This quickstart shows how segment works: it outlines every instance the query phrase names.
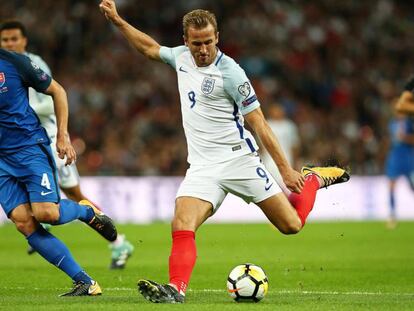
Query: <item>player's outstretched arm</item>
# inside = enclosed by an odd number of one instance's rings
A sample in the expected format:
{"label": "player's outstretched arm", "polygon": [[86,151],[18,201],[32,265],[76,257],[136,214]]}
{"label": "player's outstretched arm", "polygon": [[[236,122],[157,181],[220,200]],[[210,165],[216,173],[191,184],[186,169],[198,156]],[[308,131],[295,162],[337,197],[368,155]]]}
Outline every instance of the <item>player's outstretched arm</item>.
{"label": "player's outstretched arm", "polygon": [[44,93],[49,95],[53,97],[54,108],[56,116],[57,122],[57,137],[56,148],[59,156],[62,160],[66,155],[66,165],[70,164],[76,160],[76,153],[70,141],[68,131],[68,104],[66,92],[62,86],[59,83],[52,79],[51,83]]}
{"label": "player's outstretched arm", "polygon": [[298,172],[293,169],[289,164],[284,154],[276,137],[269,126],[260,108],[258,108],[244,116],[246,121],[255,132],[263,145],[269,153],[272,158],[275,162],[283,178],[283,180],[288,189],[299,194],[303,188],[304,184],[304,177]]}
{"label": "player's outstretched arm", "polygon": [[151,37],[135,28],[128,23],[118,14],[114,0],[102,0],[99,6],[101,11],[109,21],[111,21],[121,32],[131,45],[135,48],[142,54],[148,58],[154,60],[161,61],[160,54],[159,56],[160,45]]}
{"label": "player's outstretched arm", "polygon": [[395,108],[398,112],[406,114],[414,114],[414,95],[411,91],[405,90],[401,95],[398,100],[395,106]]}

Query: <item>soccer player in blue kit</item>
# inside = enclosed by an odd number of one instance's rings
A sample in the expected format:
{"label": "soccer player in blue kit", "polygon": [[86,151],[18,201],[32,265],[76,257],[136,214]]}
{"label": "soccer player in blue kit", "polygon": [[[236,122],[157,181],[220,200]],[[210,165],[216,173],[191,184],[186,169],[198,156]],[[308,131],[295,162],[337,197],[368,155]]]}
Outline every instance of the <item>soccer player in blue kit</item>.
{"label": "soccer player in blue kit", "polygon": [[414,78],[411,78],[407,83],[404,91],[394,104],[393,109],[394,116],[389,124],[389,132],[391,141],[391,145],[386,162],[386,174],[389,180],[389,202],[390,212],[389,219],[386,226],[391,229],[396,228],[396,209],[395,188],[398,177],[402,176],[406,177],[412,190],[414,191],[414,93]]}
{"label": "soccer player in blue kit", "polygon": [[[66,165],[64,159],[60,159],[55,149],[57,128],[55,112],[54,111],[52,98],[48,95],[36,92],[33,88],[29,88],[29,103],[37,115],[42,127],[44,127],[50,139],[52,151],[57,168],[58,181],[60,188],[67,198],[77,202],[86,203],[82,200],[90,201],[82,192],[80,186],[80,179],[76,164]],[[13,20],[9,20],[0,25],[0,47],[10,51],[20,53],[28,57],[46,73],[51,76],[51,70],[44,60],[38,55],[26,51],[26,46],[28,41],[26,28],[21,22]],[[111,251],[111,260],[110,269],[120,269],[124,268],[129,257],[131,256],[134,249],[133,245],[127,241],[124,234],[118,234],[117,239],[109,244]],[[31,254],[35,252],[30,245],[27,252]],[[46,230],[50,230],[50,225],[43,225]]]}
{"label": "soccer player in blue kit", "polygon": [[76,160],[76,154],[70,142],[67,129],[68,121],[68,104],[65,90],[26,56],[0,49],[0,203],[5,213],[15,225],[18,231],[24,235],[31,246],[45,259],[68,275],[74,281],[74,288],[61,296],[73,296],[98,295],[102,293],[100,286],[82,269],[72,256],[68,248],[58,239],[41,226],[40,222],[58,225],[70,222],[76,219],[83,221],[109,241],[115,240],[117,236],[117,231],[111,219],[93,206],[88,204],[82,205],[70,200],[60,199],[59,189],[56,173],[56,167],[50,147],[50,141],[45,129],[41,126],[38,118],[29,104],[28,95],[28,87],[32,87],[36,90],[52,96],[57,120],[57,134],[56,149],[61,159],[66,158],[66,164],[69,165]]}

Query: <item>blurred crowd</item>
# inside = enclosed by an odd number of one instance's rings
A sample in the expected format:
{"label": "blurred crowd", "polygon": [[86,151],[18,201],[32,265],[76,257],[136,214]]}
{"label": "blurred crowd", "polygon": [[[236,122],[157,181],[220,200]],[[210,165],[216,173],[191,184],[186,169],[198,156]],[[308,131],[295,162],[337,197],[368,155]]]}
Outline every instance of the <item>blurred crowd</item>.
{"label": "blurred crowd", "polygon": [[[273,104],[283,105],[287,115],[298,127],[301,140],[300,163],[322,164],[333,158],[350,167],[354,174],[381,174],[387,149],[387,124],[391,115],[390,102],[400,93],[405,81],[412,71],[414,12],[408,2],[387,0],[373,1],[348,0],[344,1],[318,0],[313,1],[237,0],[210,1],[206,0],[159,0],[145,1],[117,0],[118,10],[128,22],[151,35],[162,45],[173,46],[182,44],[182,16],[191,9],[202,8],[212,10],[218,18],[220,35],[219,48],[240,63],[250,77],[265,112]],[[107,22],[98,9],[99,1],[60,0],[3,1],[0,8],[0,22],[11,18],[20,20],[27,26],[29,38],[28,50],[42,56],[52,68],[54,76],[67,89],[70,105],[70,132],[79,156],[78,167],[82,175],[183,175],[187,167],[185,139],[181,124],[180,106],[175,73],[169,66],[147,60],[131,48],[117,30]]]}

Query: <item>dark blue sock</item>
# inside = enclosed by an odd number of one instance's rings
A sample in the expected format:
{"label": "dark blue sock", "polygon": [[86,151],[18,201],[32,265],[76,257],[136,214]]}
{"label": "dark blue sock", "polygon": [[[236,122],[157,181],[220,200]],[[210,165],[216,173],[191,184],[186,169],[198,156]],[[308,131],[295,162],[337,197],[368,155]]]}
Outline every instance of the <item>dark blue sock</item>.
{"label": "dark blue sock", "polygon": [[390,215],[391,217],[395,217],[395,196],[394,191],[390,191],[389,201],[390,205]]}
{"label": "dark blue sock", "polygon": [[86,284],[92,284],[92,279],[86,272],[82,270],[73,277],[73,280],[76,282],[82,281],[83,282]]}
{"label": "dark blue sock", "polygon": [[[57,267],[64,272],[70,277],[74,280],[75,276],[79,275],[83,270],[74,259],[71,254],[68,248],[59,240],[54,236],[48,232],[40,225],[37,230],[33,233],[27,237],[28,243],[44,258],[49,262]],[[90,283],[90,277],[88,278]],[[85,273],[86,277],[88,275]]]}
{"label": "dark blue sock", "polygon": [[89,222],[94,217],[94,213],[93,209],[86,205],[81,205],[73,201],[65,199],[62,199],[59,204],[59,210],[60,216],[58,221],[53,224],[58,225],[67,223],[72,221],[78,219],[84,222]]}

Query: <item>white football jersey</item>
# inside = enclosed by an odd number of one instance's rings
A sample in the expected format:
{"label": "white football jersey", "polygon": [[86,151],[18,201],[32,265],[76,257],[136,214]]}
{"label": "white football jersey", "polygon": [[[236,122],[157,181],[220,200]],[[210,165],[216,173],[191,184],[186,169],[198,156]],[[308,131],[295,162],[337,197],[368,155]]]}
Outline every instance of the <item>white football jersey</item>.
{"label": "white football jersey", "polygon": [[[29,104],[34,110],[38,116],[42,126],[47,130],[48,136],[52,139],[53,143],[57,132],[56,116],[54,110],[53,99],[51,96],[38,92],[32,88],[29,88]],[[40,67],[46,73],[51,76],[51,70],[45,62],[41,57],[35,54],[26,52],[25,55],[29,57],[31,61]]]}
{"label": "white football jersey", "polygon": [[189,50],[185,45],[173,48],[161,47],[160,56],[163,61],[173,67],[177,73],[183,123],[188,146],[188,162],[192,164],[201,165],[224,162],[249,153],[257,151],[258,147],[251,133],[244,128],[244,115],[256,109],[260,106],[253,88],[243,69],[231,58],[218,50],[216,59],[211,65],[198,68]]}

